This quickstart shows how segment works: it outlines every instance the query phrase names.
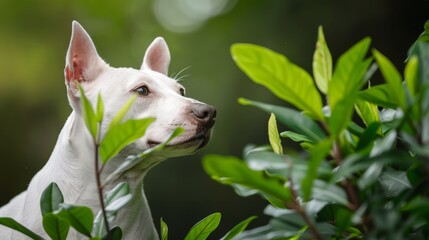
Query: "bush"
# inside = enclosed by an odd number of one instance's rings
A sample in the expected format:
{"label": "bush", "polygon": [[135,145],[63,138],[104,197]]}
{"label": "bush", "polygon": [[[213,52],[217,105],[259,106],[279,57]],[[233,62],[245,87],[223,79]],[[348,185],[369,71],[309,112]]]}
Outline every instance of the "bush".
{"label": "bush", "polygon": [[[267,225],[243,232],[236,239],[391,239],[425,239],[429,234],[429,191],[427,187],[429,178],[429,20],[425,25],[425,31],[411,48],[405,66],[403,77],[389,60],[377,50],[373,50],[371,55],[367,56],[371,41],[366,37],[341,55],[333,68],[332,58],[321,27],[319,33],[313,60],[313,77],[286,57],[263,47],[250,44],[234,44],[231,50],[233,58],[240,69],[248,75],[251,80],[267,88],[279,98],[294,106],[298,110],[240,98],[240,104],[253,106],[271,114],[268,123],[269,146],[248,146],[244,149],[243,160],[233,156],[210,155],[203,158],[204,169],[214,180],[231,186],[240,197],[258,194],[270,203],[263,212],[272,217]],[[300,144],[302,151],[283,150],[280,138],[287,138]],[[375,86],[371,84],[371,78],[378,68],[386,82]],[[286,126],[288,130],[278,133],[277,120]]]}

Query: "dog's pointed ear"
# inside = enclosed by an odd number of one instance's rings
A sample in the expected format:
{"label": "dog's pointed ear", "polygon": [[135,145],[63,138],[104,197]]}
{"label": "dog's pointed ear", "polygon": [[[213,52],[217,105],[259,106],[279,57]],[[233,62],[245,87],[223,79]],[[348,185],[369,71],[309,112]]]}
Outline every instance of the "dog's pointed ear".
{"label": "dog's pointed ear", "polygon": [[162,74],[167,75],[168,73],[168,69],[170,62],[170,52],[167,44],[163,38],[161,37],[157,37],[150,45],[146,51],[144,58],[143,63],[141,67],[142,70],[147,69],[162,73]]}
{"label": "dog's pointed ear", "polygon": [[75,79],[80,82],[85,81],[90,81],[96,78],[97,76],[107,64],[100,58],[92,41],[89,35],[77,21],[73,21],[72,26],[72,33],[69,47],[67,53],[66,58],[66,62],[65,73],[66,83],[69,87],[74,84]]}

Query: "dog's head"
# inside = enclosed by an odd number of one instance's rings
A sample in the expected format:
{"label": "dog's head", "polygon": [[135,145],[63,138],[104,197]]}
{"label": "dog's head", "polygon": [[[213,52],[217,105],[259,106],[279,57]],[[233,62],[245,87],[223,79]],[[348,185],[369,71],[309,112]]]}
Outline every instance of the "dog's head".
{"label": "dog's head", "polygon": [[212,128],[215,121],[216,111],[213,107],[185,96],[185,88],[175,80],[167,76],[170,59],[169,49],[163,38],[156,38],[146,51],[141,69],[111,67],[100,58],[90,37],[86,32],[77,22],[73,22],[71,41],[66,58],[65,77],[69,100],[75,112],[80,113],[79,92],[75,83],[76,79],[81,84],[87,96],[94,105],[98,94],[101,93],[105,108],[105,116],[102,129],[103,134],[111,119],[118,111],[134,94],[139,95],[125,118],[129,119],[136,119],[150,117],[155,117],[155,122],[150,125],[144,137],[136,141],[129,150],[131,154],[139,152],[165,141],[175,128],[181,127],[185,130],[183,134],[171,141],[166,149],[168,157],[189,154],[206,145],[210,138]]}

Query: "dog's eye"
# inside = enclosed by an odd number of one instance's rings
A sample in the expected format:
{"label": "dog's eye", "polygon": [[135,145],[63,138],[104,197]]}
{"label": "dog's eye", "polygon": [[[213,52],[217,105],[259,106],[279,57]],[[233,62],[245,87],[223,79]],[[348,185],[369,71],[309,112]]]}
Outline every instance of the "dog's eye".
{"label": "dog's eye", "polygon": [[185,96],[185,89],[184,88],[180,88],[180,92],[181,96]]}
{"label": "dog's eye", "polygon": [[133,91],[139,95],[143,96],[147,96],[149,94],[149,90],[147,86],[142,86],[137,88]]}

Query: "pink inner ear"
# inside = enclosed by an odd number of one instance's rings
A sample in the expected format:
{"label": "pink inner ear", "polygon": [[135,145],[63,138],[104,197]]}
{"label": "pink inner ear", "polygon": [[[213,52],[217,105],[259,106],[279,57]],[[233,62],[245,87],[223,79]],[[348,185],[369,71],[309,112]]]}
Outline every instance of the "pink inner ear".
{"label": "pink inner ear", "polygon": [[73,75],[74,79],[79,81],[80,82],[81,82],[85,80],[83,74],[83,68],[86,67],[82,65],[84,64],[83,62],[78,56],[77,54],[74,54],[72,59],[73,65]]}
{"label": "pink inner ear", "polygon": [[150,58],[148,59],[149,63],[148,64],[151,69],[155,71],[162,72],[166,71],[165,66],[166,58],[161,47],[157,47],[153,49],[152,49],[149,56]]}

